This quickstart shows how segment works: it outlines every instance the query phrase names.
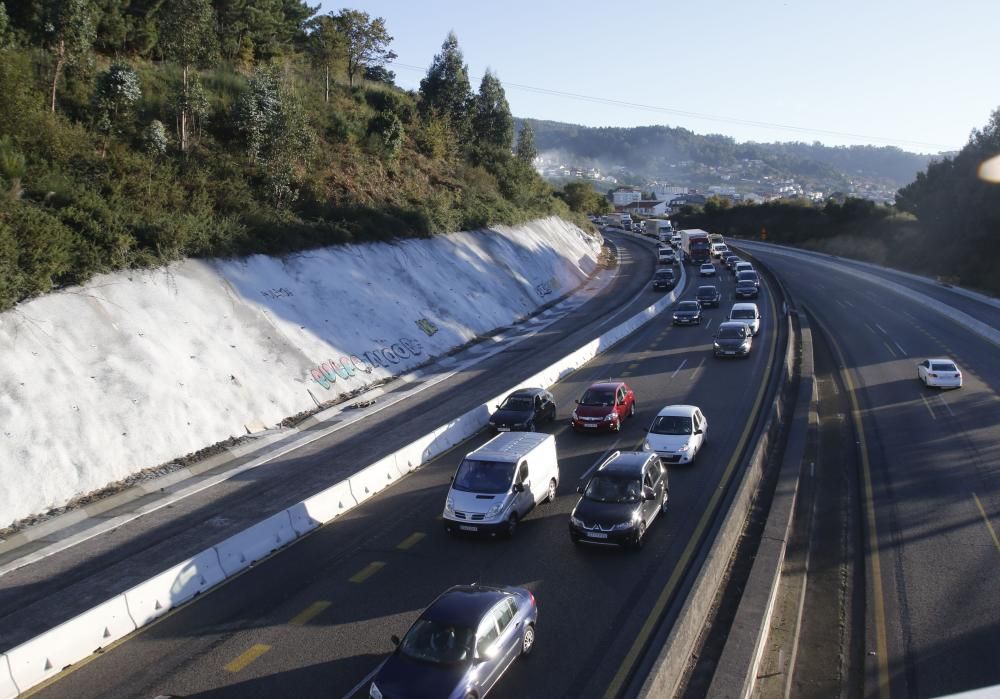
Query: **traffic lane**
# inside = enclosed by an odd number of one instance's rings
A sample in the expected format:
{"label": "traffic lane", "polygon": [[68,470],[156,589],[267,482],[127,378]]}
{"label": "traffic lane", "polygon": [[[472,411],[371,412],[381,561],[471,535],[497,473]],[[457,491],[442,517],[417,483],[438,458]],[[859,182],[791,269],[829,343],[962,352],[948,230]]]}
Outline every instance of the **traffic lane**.
{"label": "traffic lane", "polygon": [[[988,573],[999,561],[988,513],[999,512],[1000,476],[1000,406],[995,390],[978,371],[990,377],[996,368],[995,350],[976,334],[956,332],[953,323],[935,313],[922,314],[917,324],[913,321],[920,308],[904,297],[889,299],[862,288],[842,286],[831,295],[796,281],[796,274],[774,265],[792,293],[830,328],[854,327],[854,332],[837,337],[858,380],[872,464],[880,555],[885,562],[881,567],[893,691],[902,695],[935,696],[1000,682],[996,651],[1000,644],[1000,594]],[[915,378],[917,358],[953,355],[965,371],[965,387],[945,394],[925,387]],[[822,304],[832,296],[848,303]],[[992,353],[994,361],[980,362]]]}
{"label": "traffic lane", "polygon": [[[687,542],[682,523],[698,515],[714,488],[711,449],[724,452],[724,417],[711,424],[714,436],[695,470],[671,469],[673,505],[665,523],[651,527],[649,547],[635,558],[616,551],[574,551],[569,541],[566,519],[576,501],[575,482],[610,444],[611,436],[574,435],[561,420],[553,426],[559,442],[562,479],[557,503],[539,508],[524,522],[514,542],[489,542],[445,538],[439,518],[449,477],[462,455],[485,438],[452,452],[313,535],[68,676],[78,696],[145,695],[164,693],[191,695],[231,688],[232,696],[281,683],[285,692],[305,696],[349,690],[389,650],[388,635],[403,631],[421,609],[450,584],[475,580],[521,583],[537,589],[542,617],[539,629],[539,665],[558,658],[563,678],[579,676],[579,650],[569,654],[553,640],[575,632],[584,637],[596,628],[636,628],[645,618],[631,607],[638,594],[622,594],[625,582],[642,587],[673,569],[666,560]],[[636,379],[636,386],[656,403],[689,401],[693,393],[717,396],[724,392],[704,384],[705,373],[693,384],[681,371],[671,380],[654,370]],[[260,630],[288,626],[288,620],[323,599],[332,601],[309,625],[291,629],[291,637],[260,636]],[[623,354],[614,365],[556,388],[558,401],[569,402],[593,376],[626,371],[632,357]],[[650,325],[649,335],[684,345],[695,339],[698,353],[706,351],[699,328],[664,329]],[[638,444],[645,432],[646,420],[630,420],[621,436],[623,444]],[[224,669],[249,650],[266,645],[268,650],[234,674]],[[563,600],[566,579],[587,581],[581,602]],[[620,613],[605,609],[612,598],[638,617],[628,626]],[[350,583],[350,577],[380,561],[386,565],[360,583]],[[652,344],[650,361],[654,366],[678,357],[661,353],[662,345]],[[394,548],[418,531],[426,537],[403,553]],[[602,655],[608,635],[589,640],[589,654]],[[732,396],[718,407],[722,415],[737,418]],[[579,629],[580,609],[588,609],[589,622]],[[319,646],[325,665],[309,654]],[[752,371],[751,363],[726,363]],[[537,687],[537,677],[524,687]],[[592,608],[605,612],[598,619]]]}
{"label": "traffic lane", "polygon": [[[847,268],[877,277],[900,285],[953,307],[995,328],[1000,328],[1000,305],[977,299],[961,293],[953,288],[929,279],[914,279],[899,271],[866,265],[853,260],[787,247],[784,250],[807,256],[803,260],[805,264],[811,264],[819,268],[833,270],[840,268]],[[768,247],[749,241],[741,241],[737,244],[747,244],[747,249],[753,252],[759,251],[764,254]],[[772,249],[769,253],[772,257],[783,256]],[[787,259],[792,259],[787,255],[783,255]],[[852,275],[855,280],[859,277]]]}
{"label": "traffic lane", "polygon": [[[372,463],[503,390],[508,385],[545,367],[557,357],[574,350],[597,334],[605,317],[620,310],[622,298],[632,298],[630,308],[638,311],[662,296],[649,290],[648,282],[655,264],[654,246],[624,236],[616,242],[624,249],[622,268],[609,293],[582,306],[580,312],[558,322],[509,351],[490,357],[479,365],[375,415],[259,467],[133,521],[112,531],[0,578],[0,624],[5,629],[4,644],[9,648],[120,592],[168,566],[182,560],[268,516],[350,475],[361,465]],[[589,320],[579,328],[580,318]]]}

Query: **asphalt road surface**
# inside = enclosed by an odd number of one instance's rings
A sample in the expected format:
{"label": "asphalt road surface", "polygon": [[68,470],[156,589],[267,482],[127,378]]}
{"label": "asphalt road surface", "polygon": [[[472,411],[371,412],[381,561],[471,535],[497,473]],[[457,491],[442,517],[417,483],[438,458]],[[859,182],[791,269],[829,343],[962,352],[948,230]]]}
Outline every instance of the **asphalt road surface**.
{"label": "asphalt road surface", "polygon": [[[784,282],[791,296],[817,320],[850,395],[847,400],[860,463],[865,581],[865,697],[935,697],[1000,683],[1000,539],[1000,347],[919,302],[842,272],[843,261],[812,257],[788,257],[755,245],[747,247]],[[964,388],[952,391],[925,388],[917,379],[916,363],[931,357],[953,357],[964,373]],[[903,285],[949,304],[997,328],[996,308],[940,287],[908,281]],[[886,272],[878,275],[901,284],[899,276]]]}
{"label": "asphalt road surface", "polygon": [[[667,312],[554,387],[559,419],[543,428],[556,435],[562,477],[555,503],[541,506],[522,522],[513,541],[450,538],[439,519],[450,477],[463,455],[488,439],[484,434],[454,449],[357,508],[215,590],[67,672],[37,694],[43,697],[258,697],[271,696],[322,697],[367,696],[367,679],[391,650],[390,634],[402,634],[426,605],[451,584],[474,582],[522,585],[534,591],[539,607],[538,637],[532,657],[515,663],[490,695],[498,697],[612,697],[636,661],[643,625],[675,569],[690,562],[692,536],[711,516],[708,504],[716,502],[764,395],[763,382],[774,356],[778,316],[768,289],[761,294],[762,329],[747,360],[718,360],[712,357],[712,334],[732,302],[732,277],[725,271],[714,281],[724,291],[721,309],[707,309],[702,327],[671,327]],[[695,464],[670,468],[670,511],[653,524],[642,552],[583,548],[570,543],[567,526],[579,479],[609,450],[637,448],[657,410],[671,403],[699,404],[709,420],[708,442]],[[574,402],[590,382],[611,377],[626,379],[636,392],[638,411],[619,434],[574,434],[566,424]],[[633,274],[651,276],[653,253],[649,247],[631,246],[639,260]],[[383,429],[366,428],[351,438],[371,443],[387,438]],[[487,376],[485,370],[453,390],[456,401]],[[308,458],[331,458],[320,446]],[[690,280],[685,297],[692,297],[699,279]]]}

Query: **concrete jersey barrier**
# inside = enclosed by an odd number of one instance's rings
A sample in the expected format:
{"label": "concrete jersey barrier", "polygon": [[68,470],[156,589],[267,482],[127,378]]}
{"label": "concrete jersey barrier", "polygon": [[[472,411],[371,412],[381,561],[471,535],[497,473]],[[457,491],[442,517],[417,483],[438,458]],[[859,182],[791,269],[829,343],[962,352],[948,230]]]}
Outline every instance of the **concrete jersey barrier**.
{"label": "concrete jersey barrier", "polygon": [[[682,266],[677,288],[655,303],[526,380],[361,470],[346,480],[329,487],[145,581],[139,585],[30,640],[0,656],[8,660],[14,690],[23,693],[99,649],[152,621],[312,530],[328,523],[396,482],[402,477],[481,431],[489,423],[490,407],[519,387],[550,386],[616,344],[675,303],[687,277]],[[129,613],[128,596],[135,603],[135,621]],[[0,690],[4,689],[4,675],[0,666]],[[0,693],[0,699],[20,695]]]}

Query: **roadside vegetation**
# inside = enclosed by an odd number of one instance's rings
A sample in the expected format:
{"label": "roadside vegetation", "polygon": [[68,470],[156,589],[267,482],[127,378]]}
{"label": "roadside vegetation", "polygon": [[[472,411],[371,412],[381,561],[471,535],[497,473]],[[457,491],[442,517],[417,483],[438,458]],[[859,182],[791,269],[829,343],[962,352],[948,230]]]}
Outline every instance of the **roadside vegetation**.
{"label": "roadside vegetation", "polygon": [[898,191],[895,206],[882,206],[866,200],[834,197],[819,206],[808,202],[774,202],[757,205],[730,206],[728,200],[712,197],[703,208],[688,208],[674,220],[683,228],[696,227],[734,237],[759,238],[880,264],[1000,295],[1000,184],[979,176],[984,162],[1000,153],[1000,110],[996,110],[984,129],[974,131],[965,147],[954,156],[933,162],[911,183]]}
{"label": "roadside vegetation", "polygon": [[0,310],[57,287],[81,283],[99,272],[163,265],[179,258],[280,254],[333,244],[425,236],[557,214],[587,223],[533,171],[535,151],[530,126],[523,127],[515,141],[514,122],[499,79],[488,72],[475,92],[456,37],[449,34],[417,92],[402,91],[393,84],[391,37],[384,19],[348,9],[322,16],[301,0],[131,0],[9,0],[0,3]]}

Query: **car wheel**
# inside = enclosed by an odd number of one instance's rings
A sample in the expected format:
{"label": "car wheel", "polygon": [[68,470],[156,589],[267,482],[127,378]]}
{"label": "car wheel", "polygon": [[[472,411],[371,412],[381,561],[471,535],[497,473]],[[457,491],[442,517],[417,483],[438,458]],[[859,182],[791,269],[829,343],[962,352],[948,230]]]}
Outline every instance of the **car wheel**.
{"label": "car wheel", "polygon": [[555,479],[550,479],[546,496],[545,502],[550,503],[555,501],[556,497],[557,484]]}
{"label": "car wheel", "polygon": [[535,424],[533,420],[529,421],[526,425],[526,431],[530,432],[534,432],[535,430]]}
{"label": "car wheel", "polygon": [[662,513],[666,513],[668,507],[669,495],[669,488],[664,487],[663,493],[661,499],[661,504],[660,508]]}
{"label": "car wheel", "polygon": [[533,648],[535,639],[535,632],[533,624],[528,624],[525,629],[522,637],[521,648],[521,655],[525,656],[530,654]]}
{"label": "car wheel", "polygon": [[635,550],[640,550],[643,548],[645,535],[646,531],[646,523],[644,522],[640,522],[632,548]]}
{"label": "car wheel", "polygon": [[516,513],[512,513],[507,521],[506,529],[504,533],[506,538],[512,538],[516,531],[518,523],[518,517]]}

